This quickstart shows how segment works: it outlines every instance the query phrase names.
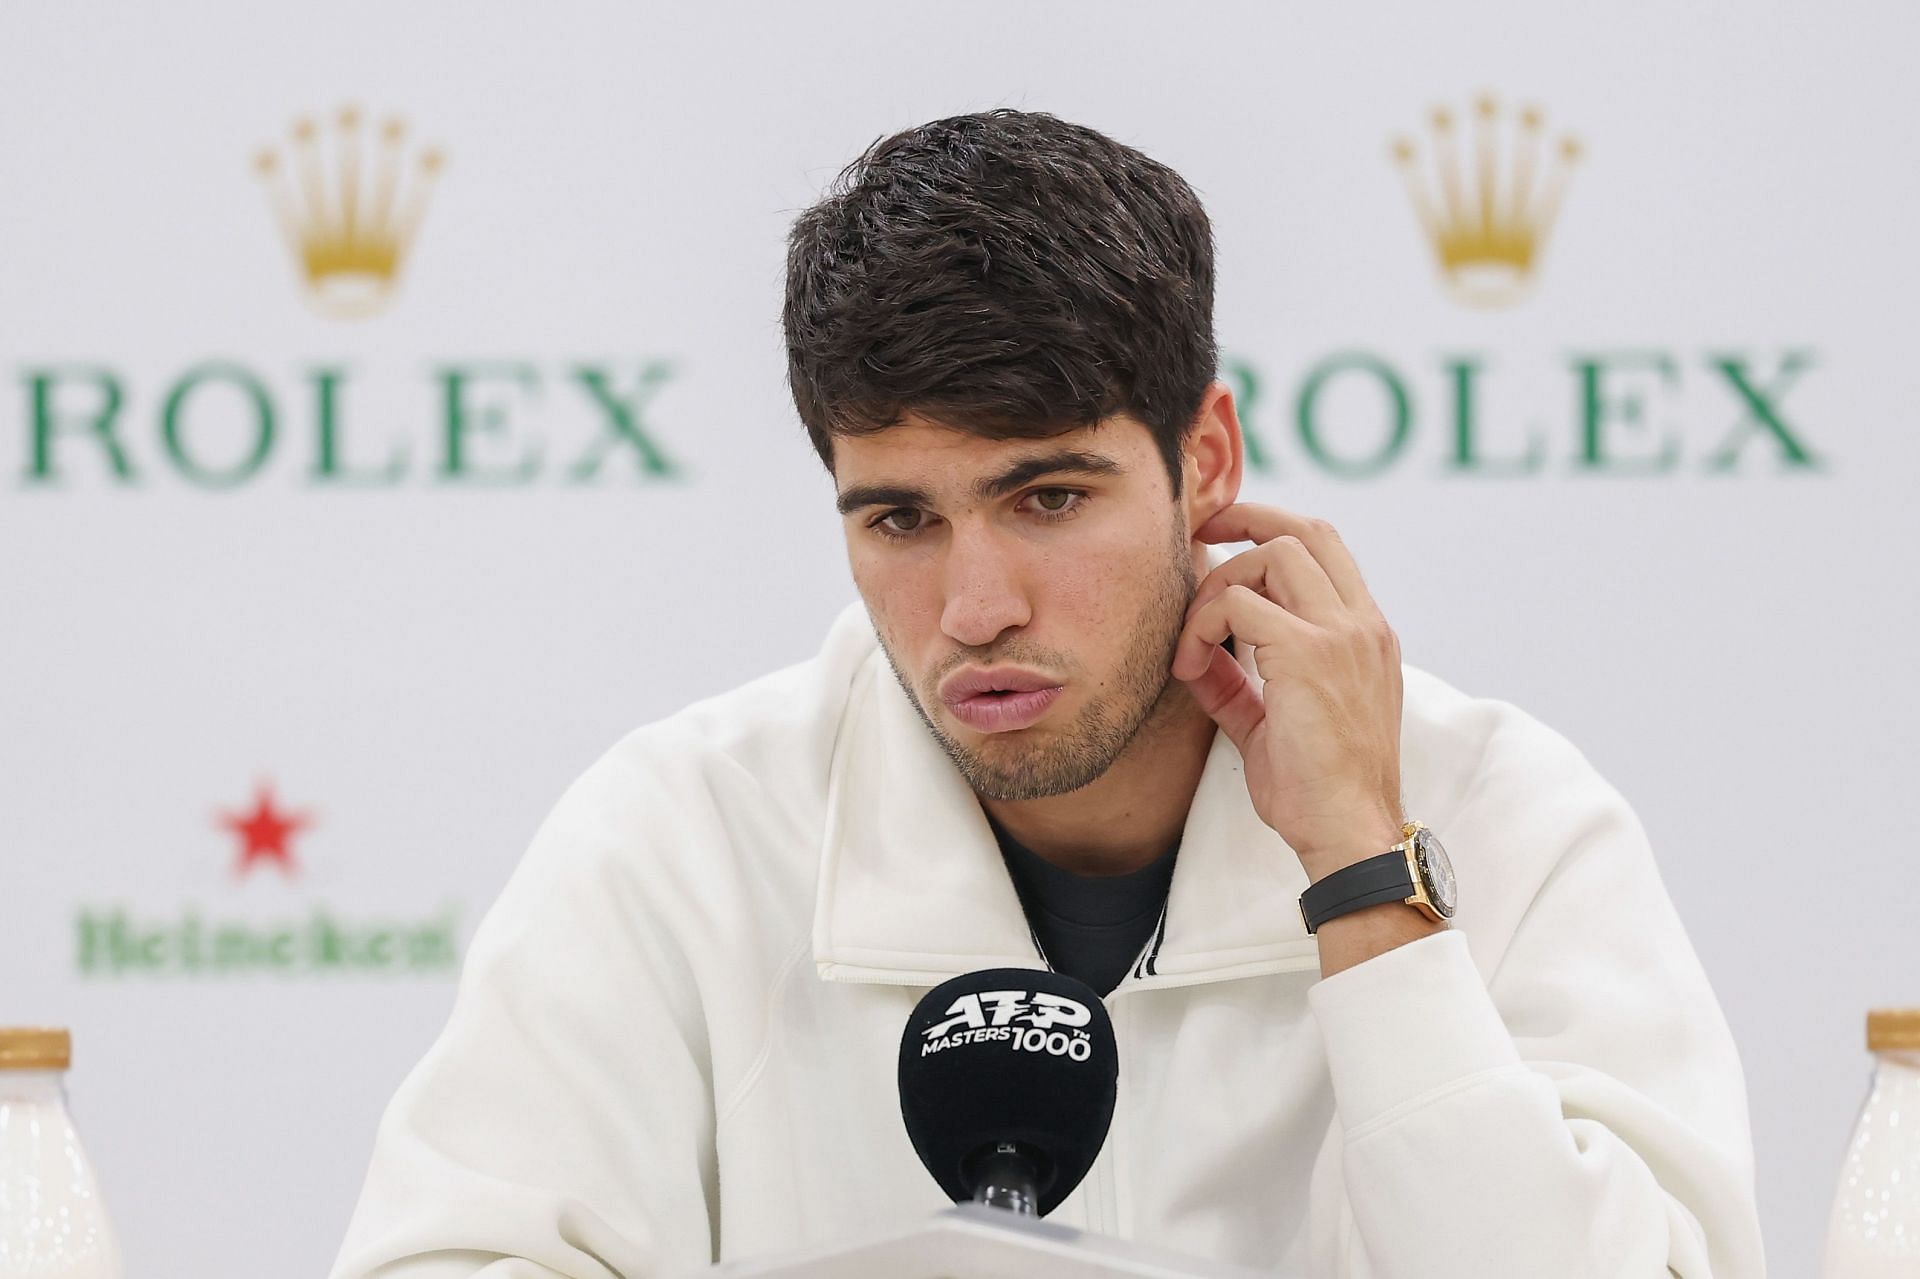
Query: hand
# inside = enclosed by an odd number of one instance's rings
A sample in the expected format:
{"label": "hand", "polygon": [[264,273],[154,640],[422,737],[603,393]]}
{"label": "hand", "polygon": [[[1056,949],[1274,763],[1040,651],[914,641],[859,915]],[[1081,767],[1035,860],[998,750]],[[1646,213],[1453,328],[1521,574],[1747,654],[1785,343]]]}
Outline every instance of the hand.
{"label": "hand", "polygon": [[[1348,550],[1331,524],[1267,506],[1242,503],[1224,508],[1194,532],[1197,539],[1211,544],[1253,540],[1257,545],[1216,567],[1199,586],[1177,646],[1172,671],[1239,749],[1255,811],[1295,850],[1312,880],[1387,849],[1402,839],[1399,748],[1403,689],[1398,639],[1372,599]],[[1221,643],[1231,634],[1239,646],[1252,645],[1259,680],[1251,679]]]}

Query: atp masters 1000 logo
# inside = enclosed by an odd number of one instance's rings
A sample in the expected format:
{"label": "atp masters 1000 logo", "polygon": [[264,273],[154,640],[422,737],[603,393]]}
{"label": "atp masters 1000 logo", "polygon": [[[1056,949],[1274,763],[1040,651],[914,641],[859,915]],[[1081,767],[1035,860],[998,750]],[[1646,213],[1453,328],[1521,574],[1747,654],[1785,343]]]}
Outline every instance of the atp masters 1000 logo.
{"label": "atp masters 1000 logo", "polygon": [[[354,917],[316,903],[291,916],[258,918],[230,909],[219,913],[188,902],[165,914],[141,913],[123,905],[84,906],[76,914],[76,968],[86,978],[206,977],[260,974],[279,975],[454,975],[460,962],[459,911],[450,906],[419,919]],[[261,782],[247,807],[218,809],[210,826],[231,840],[231,875],[243,883],[260,873],[296,880],[301,868],[294,842],[318,821],[311,811],[284,808],[268,782]]]}

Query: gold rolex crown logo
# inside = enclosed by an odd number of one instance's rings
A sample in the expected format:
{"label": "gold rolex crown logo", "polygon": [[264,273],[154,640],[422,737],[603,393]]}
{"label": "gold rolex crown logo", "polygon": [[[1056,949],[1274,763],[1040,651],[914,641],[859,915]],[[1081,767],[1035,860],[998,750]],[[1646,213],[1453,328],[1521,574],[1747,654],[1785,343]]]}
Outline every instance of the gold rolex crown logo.
{"label": "gold rolex crown logo", "polygon": [[309,116],[295,121],[286,155],[263,147],[254,164],[266,184],[277,221],[302,268],[308,297],[321,312],[338,317],[362,317],[380,309],[391,297],[403,261],[413,241],[435,178],[445,163],[440,150],[429,147],[415,154],[410,178],[405,172],[406,125],[395,117],[383,122],[371,140],[362,138],[362,117],[357,108],[345,107],[334,116],[330,145],[322,146],[320,126]]}
{"label": "gold rolex crown logo", "polygon": [[1581,153],[1578,141],[1567,134],[1548,144],[1542,111],[1530,105],[1519,110],[1513,124],[1503,129],[1499,105],[1493,97],[1483,95],[1473,105],[1470,140],[1458,137],[1461,130],[1453,112],[1438,107],[1429,115],[1430,163],[1423,166],[1421,148],[1409,137],[1396,138],[1392,146],[1420,223],[1433,248],[1446,285],[1456,298],[1471,305],[1494,306],[1515,302],[1527,292],[1561,201],[1569,170]]}

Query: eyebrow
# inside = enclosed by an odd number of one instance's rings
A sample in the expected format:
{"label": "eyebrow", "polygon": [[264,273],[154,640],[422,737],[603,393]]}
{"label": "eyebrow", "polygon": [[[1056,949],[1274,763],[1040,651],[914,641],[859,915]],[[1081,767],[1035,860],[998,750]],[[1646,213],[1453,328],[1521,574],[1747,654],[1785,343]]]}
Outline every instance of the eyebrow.
{"label": "eyebrow", "polygon": [[[1125,468],[1108,456],[1076,450],[1062,450],[1026,458],[1013,464],[1000,473],[978,480],[973,487],[974,498],[984,501],[1003,496],[1041,477],[1057,474],[1073,474],[1115,477],[1126,475]],[[932,495],[926,490],[910,486],[887,484],[865,484],[852,487],[838,495],[836,502],[839,513],[845,515],[862,508],[874,506],[923,507],[932,504]]]}

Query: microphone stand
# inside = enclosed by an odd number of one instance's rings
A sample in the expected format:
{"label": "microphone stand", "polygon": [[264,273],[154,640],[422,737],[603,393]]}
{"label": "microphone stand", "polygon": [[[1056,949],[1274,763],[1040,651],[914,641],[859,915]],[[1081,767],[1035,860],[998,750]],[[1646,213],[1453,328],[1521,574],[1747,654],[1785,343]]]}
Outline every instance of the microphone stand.
{"label": "microphone stand", "polygon": [[1019,1216],[1038,1217],[1038,1175],[1033,1159],[1015,1143],[1001,1142],[979,1160],[972,1202],[1009,1211]]}

